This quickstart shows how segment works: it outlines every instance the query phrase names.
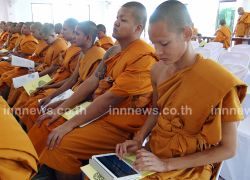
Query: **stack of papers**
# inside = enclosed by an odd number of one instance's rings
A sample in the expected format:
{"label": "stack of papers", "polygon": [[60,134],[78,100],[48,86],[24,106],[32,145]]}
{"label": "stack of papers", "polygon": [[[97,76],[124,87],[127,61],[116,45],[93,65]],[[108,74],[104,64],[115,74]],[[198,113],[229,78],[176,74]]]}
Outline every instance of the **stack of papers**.
{"label": "stack of papers", "polygon": [[1,49],[0,52],[0,54],[3,54],[8,52],[8,50],[6,49]]}

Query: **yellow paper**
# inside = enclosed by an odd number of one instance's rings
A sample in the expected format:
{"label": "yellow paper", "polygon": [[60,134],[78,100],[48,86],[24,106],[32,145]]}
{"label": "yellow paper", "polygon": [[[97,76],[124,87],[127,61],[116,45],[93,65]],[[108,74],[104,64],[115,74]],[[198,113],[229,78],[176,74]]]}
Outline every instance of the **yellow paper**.
{"label": "yellow paper", "polygon": [[36,89],[50,83],[52,80],[49,75],[44,75],[46,76],[43,76],[39,78],[27,83],[23,86],[25,90],[28,94],[28,95],[32,95],[31,94],[36,92],[38,90]]}
{"label": "yellow paper", "polygon": [[83,104],[77,106],[69,111],[68,111],[61,116],[63,117],[67,120],[69,120],[75,116],[76,115],[80,113],[85,109],[92,103],[90,102],[86,102],[82,103]]}
{"label": "yellow paper", "polygon": [[[136,157],[137,156],[128,154],[126,155],[125,155],[123,159],[128,163],[129,163],[131,166],[134,161],[135,163],[136,158]],[[142,179],[147,176],[154,174],[155,172],[146,171],[142,171],[140,172],[141,176],[139,179]]]}
{"label": "yellow paper", "polygon": [[85,175],[88,176],[89,179],[92,180],[98,180],[96,179],[101,180],[105,180],[105,178],[100,175],[101,174],[97,172],[92,166],[88,164],[88,165],[83,166],[80,168]]}
{"label": "yellow paper", "polygon": [[[92,166],[88,164],[89,165],[82,166],[81,169],[84,174],[91,180],[97,180],[95,179],[101,180],[105,180],[105,178],[100,175],[99,172],[96,171]],[[125,155],[124,160],[131,165],[132,165],[132,164],[136,159],[135,155]],[[156,172],[142,171],[140,172],[141,176],[138,180],[142,179],[147,176],[154,174]]]}
{"label": "yellow paper", "polygon": [[0,54],[7,53],[9,51],[6,49],[1,49],[0,52]]}

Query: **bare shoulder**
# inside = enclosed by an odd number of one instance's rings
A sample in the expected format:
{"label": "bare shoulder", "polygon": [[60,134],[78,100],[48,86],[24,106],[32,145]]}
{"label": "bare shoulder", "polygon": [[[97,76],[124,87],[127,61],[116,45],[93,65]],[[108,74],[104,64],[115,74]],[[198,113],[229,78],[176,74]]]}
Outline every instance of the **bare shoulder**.
{"label": "bare shoulder", "polygon": [[171,76],[171,72],[172,70],[171,66],[166,65],[162,62],[160,61],[153,65],[153,66],[151,70],[151,76],[152,82],[156,85],[158,85],[167,80]]}

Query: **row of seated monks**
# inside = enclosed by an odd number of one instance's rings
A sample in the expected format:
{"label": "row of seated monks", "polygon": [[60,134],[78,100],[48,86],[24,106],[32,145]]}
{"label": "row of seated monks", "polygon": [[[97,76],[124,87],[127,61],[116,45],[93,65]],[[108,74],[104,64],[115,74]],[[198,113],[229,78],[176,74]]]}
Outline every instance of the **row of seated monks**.
{"label": "row of seated monks", "polygon": [[[215,33],[215,38],[211,41],[222,43],[224,48],[227,49],[231,46],[231,40],[232,36],[238,37],[241,38],[246,37],[250,37],[250,14],[249,12],[245,12],[243,7],[239,7],[238,10],[238,12],[239,18],[238,18],[236,26],[233,32],[233,34],[230,29],[226,24],[226,23],[225,19],[220,19],[219,24],[220,25],[218,29],[217,29]],[[202,38],[200,33],[199,35],[197,28],[196,28],[193,26],[192,25],[193,35],[192,40],[197,40],[200,42],[202,42],[201,38]],[[238,39],[235,41],[235,45],[240,44],[242,44],[242,40],[240,39]]]}
{"label": "row of seated monks", "polygon": [[[12,66],[9,61],[0,61],[0,83],[1,87],[0,112],[0,179],[40,179],[77,180],[83,178],[80,168],[92,155],[115,152],[121,158],[128,153],[133,153],[137,156],[133,166],[140,171],[150,171],[155,173],[144,178],[146,180],[181,179],[196,179],[207,180],[215,178],[219,166],[222,161],[234,156],[236,152],[237,135],[237,125],[240,120],[244,119],[241,104],[245,96],[247,88],[246,84],[215,62],[195,53],[191,45],[192,31],[192,21],[185,5],[177,0],[169,0],[160,4],[149,18],[149,27],[148,31],[153,47],[140,39],[147,20],[146,8],[139,2],[128,2],[120,7],[114,24],[112,36],[116,39],[115,45],[110,37],[106,36],[105,25],[97,25],[91,21],[78,22],[74,19],[70,18],[64,21],[61,34],[57,35],[53,24],[29,23],[14,23],[0,24],[4,31],[1,36],[1,45],[15,55],[33,60],[36,65],[35,69],[30,69]],[[48,74],[52,79],[51,83],[40,88],[30,97],[23,88],[14,88],[12,78],[27,74],[36,71],[41,76]],[[69,120],[64,119],[61,114],[86,101],[91,102],[84,112],[78,114]],[[51,99],[68,90],[72,89],[75,93],[66,100],[50,104],[45,113],[40,112],[40,107],[49,103]],[[237,108],[236,114],[224,113],[223,109]],[[145,146],[141,145],[148,136],[149,138]],[[132,109],[137,113],[123,113]],[[81,128],[80,126],[94,120]]]}

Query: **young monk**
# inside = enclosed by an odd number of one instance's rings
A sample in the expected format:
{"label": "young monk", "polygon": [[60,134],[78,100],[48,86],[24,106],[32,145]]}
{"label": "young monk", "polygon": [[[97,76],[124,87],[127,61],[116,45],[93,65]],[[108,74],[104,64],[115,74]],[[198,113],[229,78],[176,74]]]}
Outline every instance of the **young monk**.
{"label": "young monk", "polygon": [[[101,47],[94,46],[94,41],[96,37],[96,30],[97,32],[96,26],[93,22],[87,21],[78,24],[76,28],[76,41],[77,46],[81,47],[84,57],[80,54],[80,59],[73,73],[60,88],[56,89],[49,89],[44,92],[48,94],[46,95],[45,101],[50,100],[58,95],[71,88],[76,91],[80,84],[86,80],[95,70],[97,66],[103,57],[105,52]],[[22,116],[21,119],[25,124],[28,128],[33,127],[29,131],[29,136],[33,143],[36,149],[38,154],[40,154],[46,144],[47,137],[50,131],[54,128],[57,123],[48,127],[45,122],[41,127],[33,126],[38,117],[34,115],[28,115],[26,116]],[[39,108],[38,101],[35,101],[28,106],[29,109],[34,108]],[[66,120],[62,118],[57,121],[61,124]],[[40,104],[45,104],[43,99]]]}
{"label": "young monk", "polygon": [[14,55],[27,58],[29,56],[33,54],[35,50],[38,43],[37,39],[31,34],[30,27],[33,24],[29,22],[25,22],[27,23],[24,23],[21,30],[23,35],[23,37],[19,44],[15,49],[13,53]]}
{"label": "young monk", "polygon": [[5,180],[26,179],[30,179],[37,171],[38,158],[34,148],[26,133],[23,130],[14,117],[10,112],[10,109],[7,103],[0,97],[0,151],[0,179]]}
{"label": "young monk", "polygon": [[0,49],[4,43],[5,43],[7,39],[9,34],[8,29],[7,23],[6,23],[2,21],[1,25],[1,29],[4,31],[1,33],[0,40]]}
{"label": "young monk", "polygon": [[[117,39],[121,47],[121,52],[110,58],[105,61],[102,68],[83,82],[75,93],[66,101],[52,112],[58,112],[59,109],[71,108],[80,103],[86,100],[88,96],[94,92],[94,100],[88,107],[85,112],[75,116],[75,117],[54,129],[49,136],[47,142],[48,149],[46,148],[41,155],[41,162],[54,169],[58,179],[80,179],[80,172],[81,160],[87,160],[94,154],[106,153],[114,151],[117,143],[121,142],[130,137],[141,127],[145,120],[146,116],[142,114],[132,114],[128,115],[122,114],[103,114],[109,110],[110,106],[118,107],[126,109],[139,109],[147,107],[150,104],[152,92],[152,88],[150,80],[150,69],[155,62],[154,49],[143,41],[139,39],[142,32],[145,26],[147,16],[145,7],[141,3],[135,2],[128,2],[121,7],[117,15],[117,19],[114,24],[113,37]],[[52,126],[58,123],[59,114],[55,113],[49,121],[42,122]],[[77,128],[81,125],[95,119],[97,120],[82,128]],[[40,117],[38,123],[43,120]]]}
{"label": "young monk", "polygon": [[[141,171],[152,171],[157,173],[145,178],[157,180],[168,179],[189,179],[210,180],[215,171],[217,163],[232,157],[236,151],[237,124],[243,117],[240,103],[242,102],[246,92],[246,85],[225,69],[211,60],[205,59],[200,55],[195,53],[190,42],[192,34],[191,25],[192,23],[189,14],[185,5],[178,1],[170,0],[159,5],[150,18],[149,32],[149,36],[156,49],[157,54],[160,60],[152,69],[153,99],[153,108],[157,108],[159,113],[152,113],[144,125],[132,140],[128,140],[121,144],[117,144],[116,151],[122,158],[124,153],[128,153],[136,152],[136,160],[134,164],[135,168]],[[142,143],[151,131],[150,139],[145,149],[142,148]],[[229,115],[224,109],[229,109],[231,108],[238,111]]]}
{"label": "young monk", "polygon": [[114,45],[114,43],[111,37],[108,37],[106,34],[106,27],[102,24],[98,24],[97,27],[97,36],[99,40],[97,42],[96,40],[96,45],[101,47],[105,50],[107,50]]}
{"label": "young monk", "polygon": [[16,31],[16,26],[18,25],[17,23],[13,23],[10,28],[11,37],[10,38],[8,43],[6,47],[7,49],[7,50],[11,51],[15,46],[17,40],[20,34]]}
{"label": "young monk", "polygon": [[216,42],[220,42],[223,43],[223,47],[226,49],[228,49],[230,47],[231,41],[231,33],[230,29],[226,26],[226,21],[223,19],[221,19],[220,22],[220,27],[216,32],[216,36],[214,40],[212,41]]}
{"label": "young monk", "polygon": [[[75,42],[75,33],[74,35],[75,28],[78,23],[77,20],[73,19],[74,18],[69,18],[64,22],[63,27],[63,34],[64,39],[68,41],[71,45],[62,56],[60,60],[56,63],[59,65],[59,68],[52,74],[53,84],[57,84],[62,81],[67,79],[73,72],[77,65],[81,51],[81,49]],[[38,104],[38,100],[48,96],[52,94],[56,89],[51,89],[45,90],[45,88],[43,88],[34,96],[30,97],[23,103],[22,108],[29,108],[27,109],[35,108],[39,109]],[[40,115],[39,114],[38,112],[37,114],[32,116],[29,114],[24,114],[19,116],[22,121],[25,122],[29,121],[32,122],[32,126],[35,120],[32,119],[36,118]],[[30,125],[28,124],[27,123],[28,129],[30,129]],[[48,86],[52,88],[52,85]],[[62,82],[61,85],[63,84]]]}
{"label": "young monk", "polygon": [[[54,26],[51,24],[46,24],[48,25],[44,25],[41,31],[42,36],[45,41],[49,44],[49,47],[47,51],[43,61],[40,65],[35,68],[36,71],[40,72],[39,75],[40,76],[53,73],[58,67],[58,65],[57,63],[60,56],[60,54],[64,53],[68,47],[66,42],[62,39],[57,37],[54,30]],[[20,107],[26,102],[29,97],[29,95],[25,92],[23,88],[20,89],[20,90],[22,94],[20,96],[15,103],[13,107],[15,108],[19,108]]]}

